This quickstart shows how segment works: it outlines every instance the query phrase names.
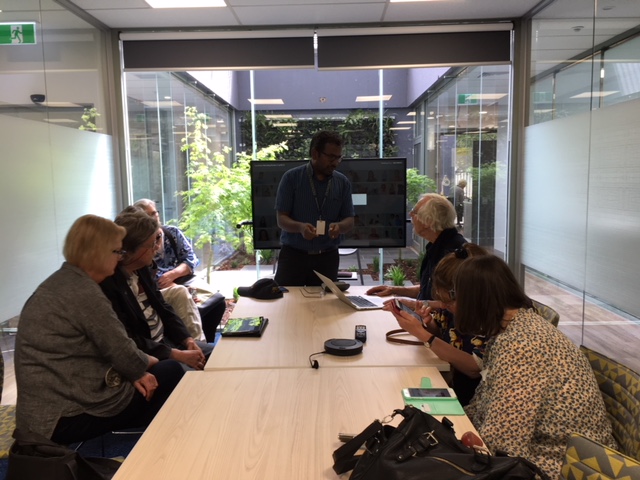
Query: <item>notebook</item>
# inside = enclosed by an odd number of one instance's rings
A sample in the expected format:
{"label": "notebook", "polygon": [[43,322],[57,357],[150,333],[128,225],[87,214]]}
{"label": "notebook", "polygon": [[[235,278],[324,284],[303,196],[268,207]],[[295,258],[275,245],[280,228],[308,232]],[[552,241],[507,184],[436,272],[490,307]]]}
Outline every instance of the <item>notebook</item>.
{"label": "notebook", "polygon": [[332,280],[325,276],[314,270],[314,272],[331,291],[342,301],[357,310],[370,310],[382,308],[385,299],[375,296],[371,296],[347,295],[341,291],[337,285]]}
{"label": "notebook", "polygon": [[268,323],[268,318],[259,316],[253,317],[230,318],[222,329],[221,334],[224,337],[260,337],[262,334]]}

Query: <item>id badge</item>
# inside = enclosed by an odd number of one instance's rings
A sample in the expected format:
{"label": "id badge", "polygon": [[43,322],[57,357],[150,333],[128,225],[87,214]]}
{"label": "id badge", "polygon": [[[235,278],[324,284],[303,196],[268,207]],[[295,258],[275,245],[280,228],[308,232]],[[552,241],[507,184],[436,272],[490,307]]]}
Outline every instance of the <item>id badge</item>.
{"label": "id badge", "polygon": [[326,223],[324,220],[318,220],[316,223],[316,234],[319,235],[325,235]]}

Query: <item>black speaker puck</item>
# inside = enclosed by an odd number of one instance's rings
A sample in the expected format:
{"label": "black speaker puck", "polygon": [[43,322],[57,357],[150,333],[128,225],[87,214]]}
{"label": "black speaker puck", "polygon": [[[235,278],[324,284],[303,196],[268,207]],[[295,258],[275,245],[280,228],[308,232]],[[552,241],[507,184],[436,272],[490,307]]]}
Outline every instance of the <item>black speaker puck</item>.
{"label": "black speaker puck", "polygon": [[325,353],[338,356],[349,356],[356,355],[362,352],[363,348],[363,343],[358,340],[352,339],[329,339],[324,344]]}

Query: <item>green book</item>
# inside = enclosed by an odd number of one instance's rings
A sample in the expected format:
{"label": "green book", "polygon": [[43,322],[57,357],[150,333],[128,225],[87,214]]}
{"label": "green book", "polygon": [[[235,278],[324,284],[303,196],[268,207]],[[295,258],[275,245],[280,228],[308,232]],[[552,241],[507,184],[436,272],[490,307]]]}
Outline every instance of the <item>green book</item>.
{"label": "green book", "polygon": [[268,323],[268,318],[259,316],[253,317],[230,318],[222,330],[221,335],[224,337],[260,337],[262,334]]}

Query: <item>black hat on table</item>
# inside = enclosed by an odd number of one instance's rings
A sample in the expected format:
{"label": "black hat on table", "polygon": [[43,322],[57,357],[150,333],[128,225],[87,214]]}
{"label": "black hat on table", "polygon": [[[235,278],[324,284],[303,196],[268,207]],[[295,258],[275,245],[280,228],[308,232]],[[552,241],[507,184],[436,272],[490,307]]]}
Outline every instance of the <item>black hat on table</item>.
{"label": "black hat on table", "polygon": [[248,297],[265,300],[281,298],[283,297],[283,292],[275,280],[268,278],[263,278],[255,282],[252,286],[246,287],[238,287],[237,290],[238,295]]}

